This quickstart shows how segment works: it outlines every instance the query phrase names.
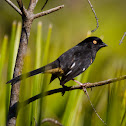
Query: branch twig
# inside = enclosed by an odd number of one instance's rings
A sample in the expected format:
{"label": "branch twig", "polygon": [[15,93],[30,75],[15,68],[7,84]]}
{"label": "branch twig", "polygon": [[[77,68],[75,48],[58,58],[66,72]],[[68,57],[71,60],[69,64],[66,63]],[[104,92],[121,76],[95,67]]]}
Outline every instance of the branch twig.
{"label": "branch twig", "polygon": [[38,18],[51,13],[56,11],[64,7],[64,5],[63,5],[56,7],[46,11],[35,14],[34,15],[34,19],[37,18]]}
{"label": "branch twig", "polygon": [[123,44],[124,37],[126,36],[126,32],[124,32],[124,34],[121,40],[120,41],[119,46],[122,42]]}
{"label": "branch twig", "polygon": [[[26,105],[38,99],[43,97],[44,96],[52,95],[53,94],[62,92],[61,93],[65,90],[66,91],[69,91],[79,89],[83,89],[83,87],[86,88],[90,88],[94,87],[101,86],[115,82],[126,79],[126,75],[122,75],[124,76],[121,76],[117,78],[110,79],[103,81],[92,83],[85,83],[82,85],[73,86],[69,87],[65,87],[65,89],[64,88],[60,88],[51,90],[44,93],[41,93],[32,97],[28,99],[23,102],[17,102],[12,106],[11,110],[13,110],[15,112],[17,109],[17,105],[21,106],[18,108],[22,108],[21,107]],[[12,118],[12,116],[15,117],[16,117],[16,113],[14,114],[10,117]],[[18,112],[20,109],[16,112],[18,113]]]}
{"label": "branch twig", "polygon": [[106,123],[100,116],[97,112],[95,108],[94,107],[94,106],[91,101],[87,91],[85,87],[83,87],[83,90],[87,97],[91,105],[91,106],[99,119],[106,125],[108,125]]}
{"label": "branch twig", "polygon": [[51,118],[46,118],[42,120],[41,123],[42,124],[46,122],[50,122],[57,125],[62,126],[64,126],[56,120]]}
{"label": "branch twig", "polygon": [[49,0],[46,0],[46,1],[42,8],[41,9],[42,11],[43,9],[46,5],[48,1]]}
{"label": "branch twig", "polygon": [[91,0],[88,0],[88,2],[91,8],[93,13],[94,13],[96,21],[96,28],[90,32],[94,32],[98,29],[99,25],[97,16],[95,11],[90,1]]}
{"label": "branch twig", "polygon": [[17,2],[19,6],[20,9],[24,7],[23,6],[22,0],[17,0]]}
{"label": "branch twig", "polygon": [[[61,123],[56,120],[52,118],[44,118],[41,122],[41,124],[48,122],[50,122],[57,125],[62,126],[63,126]],[[34,117],[35,122],[35,126],[38,126],[37,122]]]}
{"label": "branch twig", "polygon": [[30,0],[30,1],[29,5],[28,10],[30,10],[32,13],[34,9],[38,1],[39,0]]}
{"label": "branch twig", "polygon": [[[101,86],[112,83],[118,81],[126,79],[126,75],[123,75],[123,76],[116,78],[110,79],[103,81],[92,83],[84,83],[84,85],[70,86],[72,87],[65,87],[65,89],[64,88],[60,88],[48,91],[44,93],[44,96],[52,95],[53,94],[62,92],[61,93],[65,90],[66,91],[69,91],[79,89],[83,89],[83,86],[86,88],[90,88],[94,87]],[[27,100],[22,103],[24,104],[28,104],[42,97],[43,93],[41,93],[37,95],[32,97]]]}
{"label": "branch twig", "polygon": [[4,0],[13,8],[21,15],[22,15],[22,13],[20,9],[13,3],[9,0]]}
{"label": "branch twig", "polygon": [[27,12],[24,6],[23,5],[22,0],[17,0],[17,2],[22,13],[23,14],[26,16],[27,14]]}
{"label": "branch twig", "polygon": [[81,86],[83,86],[83,90],[87,97],[94,111],[99,119],[106,125],[107,125],[97,112],[92,103],[89,96],[86,88],[84,87],[89,83],[86,83],[84,84],[74,79],[72,79],[72,80]]}

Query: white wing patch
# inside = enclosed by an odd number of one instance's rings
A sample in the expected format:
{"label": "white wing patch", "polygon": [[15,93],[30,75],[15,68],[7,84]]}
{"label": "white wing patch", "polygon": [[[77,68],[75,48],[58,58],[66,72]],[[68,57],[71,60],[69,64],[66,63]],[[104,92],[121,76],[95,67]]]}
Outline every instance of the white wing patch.
{"label": "white wing patch", "polygon": [[70,70],[66,75],[66,76],[72,72],[72,70]]}
{"label": "white wing patch", "polygon": [[83,71],[85,71],[85,68],[83,68]]}
{"label": "white wing patch", "polygon": [[74,62],[71,67],[72,69],[75,65],[75,62]]}

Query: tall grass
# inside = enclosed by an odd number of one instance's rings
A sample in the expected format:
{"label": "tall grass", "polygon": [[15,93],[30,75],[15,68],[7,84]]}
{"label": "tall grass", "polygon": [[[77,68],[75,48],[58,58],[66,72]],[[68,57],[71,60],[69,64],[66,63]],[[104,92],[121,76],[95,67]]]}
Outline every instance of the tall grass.
{"label": "tall grass", "polygon": [[[48,117],[56,119],[60,122],[65,126],[105,126],[97,116],[92,108],[88,99],[82,90],[73,90],[75,91],[66,92],[64,96],[60,93],[55,94],[50,96],[47,96],[21,108],[18,114],[17,119],[17,126],[23,126],[21,125],[31,126],[35,126],[35,121],[39,125],[41,124],[41,120]],[[92,102],[97,111],[101,117],[107,124],[109,126],[126,126],[126,90],[125,81],[121,81],[113,84],[108,85],[100,87],[94,88],[92,90],[88,89],[89,94]],[[6,118],[8,110],[10,95],[10,85],[4,84],[13,77],[13,71],[15,63],[19,42],[21,31],[21,23],[13,22],[11,36],[9,36],[9,41],[7,36],[4,37],[0,51],[0,102],[1,100],[0,109],[0,126],[4,126],[6,123]],[[52,61],[56,59],[58,55],[62,55],[54,48],[62,48],[64,51],[64,45],[62,46],[56,42],[52,41],[52,28],[51,24],[45,31],[43,31],[43,26],[41,22],[39,22],[37,28],[36,41],[32,45],[34,46],[28,46],[27,54],[24,60],[24,64],[23,73],[40,67],[47,64]],[[84,82],[92,82],[119,76],[125,74],[125,69],[126,69],[124,65],[120,65],[116,62],[117,60],[113,58],[104,50],[102,54],[104,53],[104,58],[99,52],[98,57],[95,62],[91,66],[91,67],[87,69],[85,73],[75,78],[79,81]],[[23,101],[46,90],[54,89],[60,87],[58,79],[54,80],[50,85],[48,85],[50,81],[50,75],[46,75],[40,74],[22,81],[21,80],[20,93],[20,98],[19,96],[20,101]],[[75,82],[70,81],[66,84],[67,86],[76,84]],[[49,123],[45,123],[44,126],[51,126],[55,124]],[[125,59],[122,58],[120,61],[125,63]],[[46,37],[43,36],[43,32],[48,35]],[[55,56],[55,59],[51,58]]]}

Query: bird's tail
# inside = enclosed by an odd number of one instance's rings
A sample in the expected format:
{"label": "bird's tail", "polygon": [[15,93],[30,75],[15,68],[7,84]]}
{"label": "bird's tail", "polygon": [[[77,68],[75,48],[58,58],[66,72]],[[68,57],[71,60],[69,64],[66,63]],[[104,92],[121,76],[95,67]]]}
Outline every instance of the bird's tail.
{"label": "bird's tail", "polygon": [[55,61],[47,65],[37,69],[24,74],[18,76],[8,81],[7,84],[9,83],[14,84],[23,79],[36,75],[40,73],[55,73],[60,71],[59,63],[58,60]]}

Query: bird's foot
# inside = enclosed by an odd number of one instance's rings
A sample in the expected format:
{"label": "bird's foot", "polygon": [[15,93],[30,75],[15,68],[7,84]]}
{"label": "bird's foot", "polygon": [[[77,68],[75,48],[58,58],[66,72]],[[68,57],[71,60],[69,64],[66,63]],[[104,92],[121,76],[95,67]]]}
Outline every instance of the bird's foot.
{"label": "bird's foot", "polygon": [[62,85],[63,88],[62,93],[62,97],[64,95],[67,87],[68,86]]}

